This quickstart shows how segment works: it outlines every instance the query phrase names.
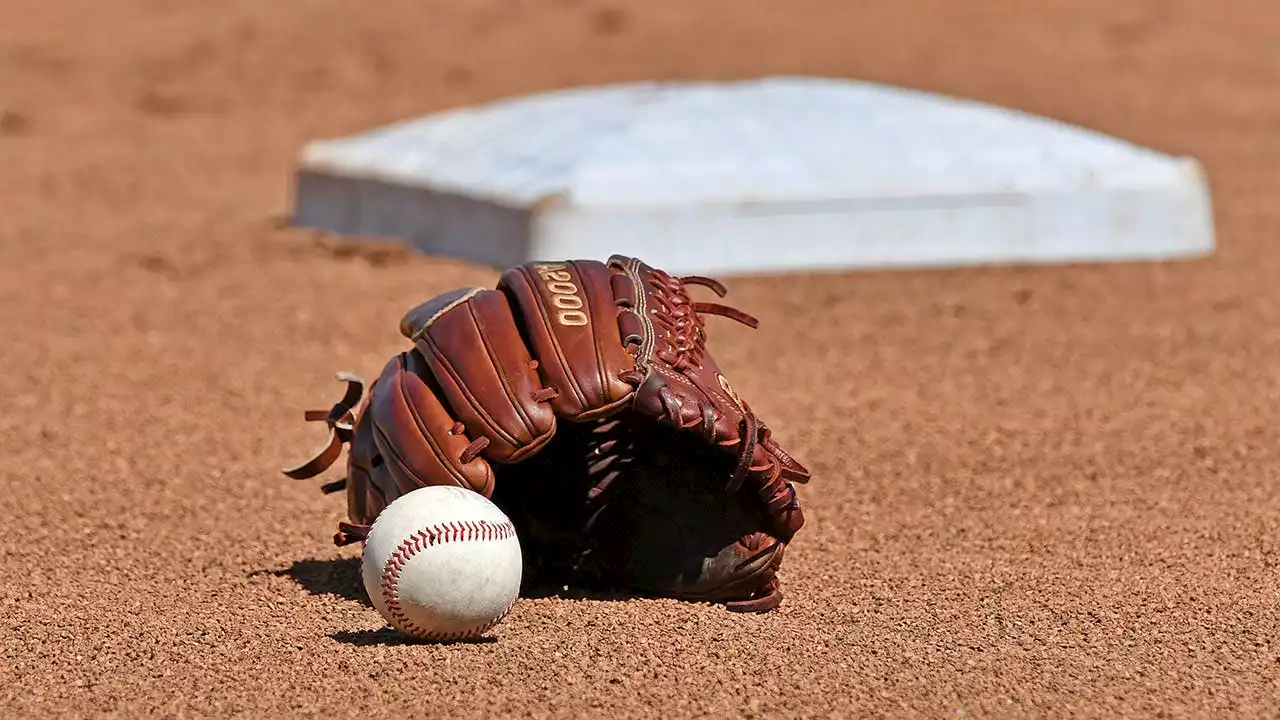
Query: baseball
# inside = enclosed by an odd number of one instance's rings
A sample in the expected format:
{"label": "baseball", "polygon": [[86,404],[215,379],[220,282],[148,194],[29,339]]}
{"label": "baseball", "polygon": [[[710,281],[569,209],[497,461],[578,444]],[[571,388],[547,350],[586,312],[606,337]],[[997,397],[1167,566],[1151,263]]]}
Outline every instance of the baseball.
{"label": "baseball", "polygon": [[386,621],[400,631],[424,640],[458,640],[482,635],[504,619],[518,597],[522,574],[522,551],[511,521],[497,506],[477,492],[454,486],[426,486],[405,494],[383,509],[372,525],[365,542],[362,557],[362,579],[370,600]]}

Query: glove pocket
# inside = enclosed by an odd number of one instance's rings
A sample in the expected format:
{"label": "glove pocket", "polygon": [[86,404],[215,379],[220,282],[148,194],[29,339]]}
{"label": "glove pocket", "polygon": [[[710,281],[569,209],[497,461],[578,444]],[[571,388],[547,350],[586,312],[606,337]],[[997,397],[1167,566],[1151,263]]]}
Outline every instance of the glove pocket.
{"label": "glove pocket", "polygon": [[482,456],[496,462],[515,463],[534,453],[555,435],[555,413],[549,401],[557,393],[543,386],[534,361],[520,333],[507,298],[498,291],[474,288],[441,296],[410,311],[402,323],[402,333],[414,340],[416,353],[423,359],[446,408],[464,425],[470,437],[488,439]]}

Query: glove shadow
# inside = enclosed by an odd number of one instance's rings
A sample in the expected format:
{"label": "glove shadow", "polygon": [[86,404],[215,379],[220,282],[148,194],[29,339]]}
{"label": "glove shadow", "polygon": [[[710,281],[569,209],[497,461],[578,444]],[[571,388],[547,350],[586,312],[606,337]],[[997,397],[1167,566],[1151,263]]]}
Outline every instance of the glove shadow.
{"label": "glove shadow", "polygon": [[493,500],[512,519],[520,535],[526,562],[523,596],[602,600],[638,598],[674,598],[693,601],[714,601],[744,598],[771,581],[780,562],[784,544],[760,531],[765,522],[754,499],[741,490],[727,493],[725,486],[733,474],[735,459],[727,453],[709,452],[704,443],[690,434],[640,421],[625,414],[615,420],[621,427],[606,431],[608,452],[583,452],[601,432],[602,423],[562,423],[556,436],[538,457],[501,468]]}

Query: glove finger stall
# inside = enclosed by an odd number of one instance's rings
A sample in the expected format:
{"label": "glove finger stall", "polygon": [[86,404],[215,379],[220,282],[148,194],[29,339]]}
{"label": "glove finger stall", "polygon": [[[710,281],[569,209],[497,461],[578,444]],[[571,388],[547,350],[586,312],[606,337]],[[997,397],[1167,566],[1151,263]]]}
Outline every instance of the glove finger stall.
{"label": "glove finger stall", "polygon": [[368,411],[372,425],[370,429],[377,455],[395,487],[383,490],[384,497],[402,495],[425,485],[456,485],[469,488],[488,497],[492,494],[494,479],[492,469],[483,458],[465,458],[471,442],[466,435],[456,432],[457,422],[441,402],[430,383],[430,372],[421,357],[413,352],[402,352],[389,362],[371,391]]}
{"label": "glove finger stall", "polygon": [[416,350],[424,360],[440,390],[442,399],[462,423],[472,438],[487,438],[484,457],[495,462],[512,463],[527,458],[553,437],[555,430],[555,414],[547,399],[556,393],[543,388],[532,357],[519,332],[508,299],[498,291],[474,288],[443,294],[409,311],[401,322],[401,332],[414,341]]}
{"label": "glove finger stall", "polygon": [[634,387],[620,378],[623,373],[635,369],[635,358],[627,352],[618,327],[618,315],[621,309],[615,298],[612,271],[603,264],[593,261],[567,261],[556,263],[531,263],[508,270],[501,277],[498,288],[509,297],[520,316],[530,350],[540,364],[539,371],[546,384],[559,392],[550,402],[557,416],[574,421],[584,421],[610,415],[630,403]]}

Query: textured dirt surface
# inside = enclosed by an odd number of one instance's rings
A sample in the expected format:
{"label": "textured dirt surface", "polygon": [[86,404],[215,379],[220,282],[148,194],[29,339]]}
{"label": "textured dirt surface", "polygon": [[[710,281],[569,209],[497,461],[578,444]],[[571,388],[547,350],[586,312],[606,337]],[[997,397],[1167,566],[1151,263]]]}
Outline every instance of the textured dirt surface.
{"label": "textured dirt surface", "polygon": [[[0,543],[0,716],[571,717],[593,708],[616,717],[983,716],[1267,716],[1280,699],[1280,254],[1273,248],[1280,222],[1280,10],[1266,2],[932,2],[864,3],[818,2],[531,2],[57,0],[0,4],[0,320],[10,333],[1,353],[0,477],[8,506]],[[488,642],[455,646],[401,645],[360,597],[355,550],[329,543],[343,502],[278,473],[320,440],[298,413],[336,398],[335,369],[371,374],[402,345],[395,322],[411,304],[461,284],[493,282],[492,270],[384,249],[359,253],[281,224],[289,212],[292,160],[303,143],[463,103],[564,86],[645,78],[730,78],[799,72],[871,79],[1014,106],[1203,160],[1214,188],[1221,246],[1214,258],[1186,263],[868,274],[732,281],[730,300],[763,320],[757,333],[715,320],[712,338],[736,385],[817,477],[803,492],[810,521],[788,556],[784,607],[761,617],[672,602],[541,599],[524,601]]]}

